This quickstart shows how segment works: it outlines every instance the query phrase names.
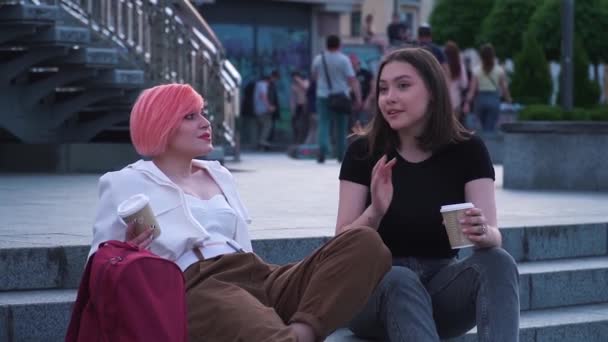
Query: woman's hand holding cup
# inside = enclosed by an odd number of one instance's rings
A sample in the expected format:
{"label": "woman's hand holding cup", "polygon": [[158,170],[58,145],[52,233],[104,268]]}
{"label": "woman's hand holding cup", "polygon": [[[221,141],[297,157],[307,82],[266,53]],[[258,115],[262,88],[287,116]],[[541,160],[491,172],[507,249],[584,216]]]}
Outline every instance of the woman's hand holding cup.
{"label": "woman's hand holding cup", "polygon": [[154,239],[154,227],[151,226],[145,229],[138,234],[136,227],[137,226],[136,222],[132,222],[127,224],[127,228],[125,236],[125,241],[137,246],[141,249],[147,249]]}
{"label": "woman's hand holding cup", "polygon": [[487,222],[482,210],[479,208],[474,207],[466,210],[463,217],[460,220],[460,222],[463,234],[478,248],[490,247],[494,246],[492,235],[491,227],[487,225]]}
{"label": "woman's hand holding cup", "polygon": [[160,229],[157,221],[149,203],[149,198],[143,194],[137,194],[120,203],[116,211],[127,225],[127,229],[125,235],[125,240],[142,248],[147,248],[155,238],[160,235]]}

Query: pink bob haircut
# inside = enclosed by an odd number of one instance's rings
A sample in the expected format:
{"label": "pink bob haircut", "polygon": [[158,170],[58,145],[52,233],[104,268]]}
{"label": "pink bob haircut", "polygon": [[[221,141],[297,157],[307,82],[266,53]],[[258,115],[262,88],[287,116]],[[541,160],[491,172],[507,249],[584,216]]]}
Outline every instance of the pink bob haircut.
{"label": "pink bob haircut", "polygon": [[187,114],[200,112],[204,103],[203,98],[189,85],[176,83],[156,86],[145,90],[140,94],[132,109],[130,117],[130,133],[132,142],[137,152],[142,156],[151,157],[157,156],[165,151],[169,140],[174,134],[182,120]]}

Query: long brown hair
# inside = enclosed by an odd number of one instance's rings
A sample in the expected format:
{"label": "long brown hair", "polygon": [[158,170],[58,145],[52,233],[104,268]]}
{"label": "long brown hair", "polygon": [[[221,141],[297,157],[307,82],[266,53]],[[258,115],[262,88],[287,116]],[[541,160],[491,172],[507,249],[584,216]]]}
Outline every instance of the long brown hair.
{"label": "long brown hair", "polygon": [[492,45],[488,43],[481,46],[480,51],[480,59],[481,57],[483,71],[487,74],[491,72],[494,67],[495,61],[495,53],[494,49]]}
{"label": "long brown hair", "polygon": [[461,62],[460,51],[458,45],[453,41],[447,41],[445,45],[444,49],[448,64],[450,72],[450,76],[452,80],[458,79],[461,75],[462,70],[461,69]]}
{"label": "long brown hair", "polygon": [[423,132],[417,139],[420,148],[426,151],[435,151],[448,144],[466,140],[471,135],[458,121],[453,113],[446,79],[443,69],[432,53],[423,48],[404,48],[393,51],[384,57],[379,67],[375,82],[375,97],[374,116],[368,125],[362,130],[354,133],[358,136],[367,140],[367,157],[372,157],[378,153],[382,154],[389,153],[400,146],[400,140],[397,132],[393,130],[383,116],[378,105],[379,82],[383,69],[388,63],[395,62],[407,63],[413,66],[420,76],[433,99],[429,103],[427,109],[428,120]]}

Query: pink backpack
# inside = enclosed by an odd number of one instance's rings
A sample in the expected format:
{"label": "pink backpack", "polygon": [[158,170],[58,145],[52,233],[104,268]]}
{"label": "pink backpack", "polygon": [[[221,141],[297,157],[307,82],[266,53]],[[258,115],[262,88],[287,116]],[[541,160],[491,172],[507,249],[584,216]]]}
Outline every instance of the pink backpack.
{"label": "pink backpack", "polygon": [[66,336],[66,342],[117,341],[188,341],[184,276],[176,264],[139,248],[133,244],[112,240],[100,244],[99,249],[89,260],[82,278]]}

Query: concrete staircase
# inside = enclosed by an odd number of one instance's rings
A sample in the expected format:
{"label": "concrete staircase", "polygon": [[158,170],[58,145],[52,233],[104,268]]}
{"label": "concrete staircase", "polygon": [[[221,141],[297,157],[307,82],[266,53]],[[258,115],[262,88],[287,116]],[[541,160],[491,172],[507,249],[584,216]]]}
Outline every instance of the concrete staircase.
{"label": "concrete staircase", "polygon": [[[560,226],[503,228],[504,246],[517,260],[520,272],[521,320],[520,340],[527,342],[555,341],[564,342],[608,342],[608,223]],[[0,249],[0,329],[0,342],[29,341],[62,341],[68,323],[71,309],[89,246],[59,246],[57,247],[11,248]],[[281,264],[298,260],[329,239],[328,237],[315,238],[260,240],[254,241],[254,250],[267,261]],[[328,338],[328,342],[357,341],[347,329],[341,329]],[[449,342],[477,341],[474,329],[465,336]],[[461,254],[465,255],[471,252],[465,250]]]}

